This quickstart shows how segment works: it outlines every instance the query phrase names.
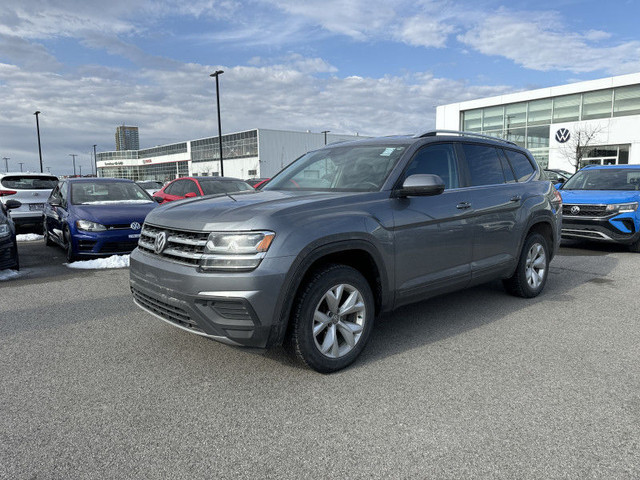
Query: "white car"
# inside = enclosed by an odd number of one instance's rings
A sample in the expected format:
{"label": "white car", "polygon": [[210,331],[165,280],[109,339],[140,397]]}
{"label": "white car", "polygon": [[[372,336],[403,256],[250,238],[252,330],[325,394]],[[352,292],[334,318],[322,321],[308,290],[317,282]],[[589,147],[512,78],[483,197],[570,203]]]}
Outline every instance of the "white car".
{"label": "white car", "polygon": [[42,225],[44,205],[53,189],[58,184],[58,178],[52,174],[40,173],[10,172],[8,173],[0,174],[0,202],[4,203],[8,200],[13,199],[18,201],[22,204],[20,208],[13,209],[10,214],[12,219],[16,226],[29,224]]}
{"label": "white car", "polygon": [[149,195],[153,196],[154,193],[160,190],[163,186],[162,182],[150,180],[145,180],[143,181],[137,181],[136,183],[146,191]]}

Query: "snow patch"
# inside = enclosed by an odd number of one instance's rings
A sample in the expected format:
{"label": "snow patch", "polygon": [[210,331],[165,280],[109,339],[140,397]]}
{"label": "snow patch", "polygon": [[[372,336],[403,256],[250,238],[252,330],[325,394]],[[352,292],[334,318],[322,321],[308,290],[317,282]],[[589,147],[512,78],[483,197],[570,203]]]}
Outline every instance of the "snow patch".
{"label": "snow patch", "polygon": [[19,242],[36,241],[43,240],[43,235],[42,235],[30,233],[28,234],[20,234],[16,236],[17,241]]}
{"label": "snow patch", "polygon": [[0,281],[2,281],[14,279],[20,276],[20,272],[13,270],[8,269],[4,270],[0,270]]}
{"label": "snow patch", "polygon": [[133,200],[107,200],[82,202],[78,205],[105,205],[126,204],[150,204],[155,203],[151,200],[140,200],[137,199]]}
{"label": "snow patch", "polygon": [[78,261],[65,264],[68,268],[83,269],[102,269],[125,268],[129,267],[130,255],[114,255],[109,257],[83,261]]}

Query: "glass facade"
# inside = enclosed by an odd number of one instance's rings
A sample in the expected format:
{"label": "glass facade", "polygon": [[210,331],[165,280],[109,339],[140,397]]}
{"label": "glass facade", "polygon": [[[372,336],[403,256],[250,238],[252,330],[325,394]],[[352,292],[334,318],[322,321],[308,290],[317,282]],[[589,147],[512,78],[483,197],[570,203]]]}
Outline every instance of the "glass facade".
{"label": "glass facade", "polygon": [[591,164],[602,165],[617,165],[628,164],[630,144],[625,144],[623,145],[612,145],[602,146],[582,147],[581,150],[582,156],[581,163],[581,167]]}
{"label": "glass facade", "polygon": [[188,176],[188,161],[182,161],[180,162],[171,162],[155,164],[135,166],[116,166],[98,167],[99,177],[127,178],[135,181],[150,180],[165,182],[179,177]]}
{"label": "glass facade", "polygon": [[[529,149],[540,164],[544,167],[548,166],[550,127],[551,123],[556,123],[616,117],[640,114],[640,85],[627,86],[516,103],[469,110],[461,112],[461,122],[462,130],[481,133],[506,139]],[[622,157],[616,155],[616,159],[624,158],[624,151]]]}
{"label": "glass facade", "polygon": [[138,158],[153,157],[183,153],[187,153],[187,142],[182,142],[180,143],[166,145],[144,149],[138,151]]}
{"label": "glass facade", "polygon": [[[223,159],[254,157],[258,157],[258,152],[257,129],[223,136],[222,135]],[[218,137],[212,137],[203,139],[191,141],[191,155],[193,163],[209,161],[219,160],[219,150]]]}

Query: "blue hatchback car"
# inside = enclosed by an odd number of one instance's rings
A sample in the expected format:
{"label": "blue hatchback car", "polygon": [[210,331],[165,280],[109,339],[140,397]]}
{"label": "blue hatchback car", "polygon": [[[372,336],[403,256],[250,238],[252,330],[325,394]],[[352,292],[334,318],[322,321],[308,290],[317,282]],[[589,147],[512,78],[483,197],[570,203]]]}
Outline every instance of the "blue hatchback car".
{"label": "blue hatchback car", "polygon": [[640,253],[640,213],[638,209],[640,201],[640,165],[620,165],[602,166],[595,165],[584,167],[565,183],[558,186],[563,200],[563,215],[562,238],[620,243],[628,245],[631,251]]}
{"label": "blue hatchback car", "polygon": [[146,216],[157,204],[144,189],[131,180],[107,178],[75,178],[61,181],[52,192],[44,208],[44,239],[47,246],[58,244],[66,250],[67,260],[71,262],[83,257],[100,256],[130,253],[137,245],[142,225]]}

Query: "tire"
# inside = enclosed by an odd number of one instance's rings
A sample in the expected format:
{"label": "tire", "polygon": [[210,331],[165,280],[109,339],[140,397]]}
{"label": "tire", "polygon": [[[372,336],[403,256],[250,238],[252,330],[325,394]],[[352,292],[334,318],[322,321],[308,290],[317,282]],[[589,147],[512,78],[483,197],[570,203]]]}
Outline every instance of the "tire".
{"label": "tire", "polygon": [[50,247],[55,245],[53,241],[51,240],[46,224],[46,222],[43,222],[43,234],[45,246]]}
{"label": "tire", "polygon": [[634,253],[640,253],[640,238],[637,240],[629,245],[629,250]]}
{"label": "tire", "polygon": [[[307,366],[321,373],[330,373],[344,368],[353,363],[365,347],[373,327],[375,314],[374,297],[368,282],[358,270],[344,265],[330,265],[312,274],[311,278],[303,285],[293,307],[291,319],[292,327],[290,332],[289,345],[294,354]],[[349,309],[349,313],[340,315],[338,312]]]}
{"label": "tire", "polygon": [[65,240],[65,246],[67,263],[71,263],[77,260],[77,256],[75,254],[73,250],[73,245],[71,236],[69,230],[65,230],[64,236]]}
{"label": "tire", "polygon": [[11,270],[19,271],[20,269],[18,252],[17,245],[16,243],[15,250],[16,258],[16,262],[14,266],[12,268],[11,266]]}
{"label": "tire", "polygon": [[549,250],[547,241],[541,234],[535,233],[531,233],[526,239],[522,249],[517,267],[512,277],[502,281],[507,292],[515,296],[526,298],[532,298],[538,296],[544,288],[548,277],[549,267]]}

